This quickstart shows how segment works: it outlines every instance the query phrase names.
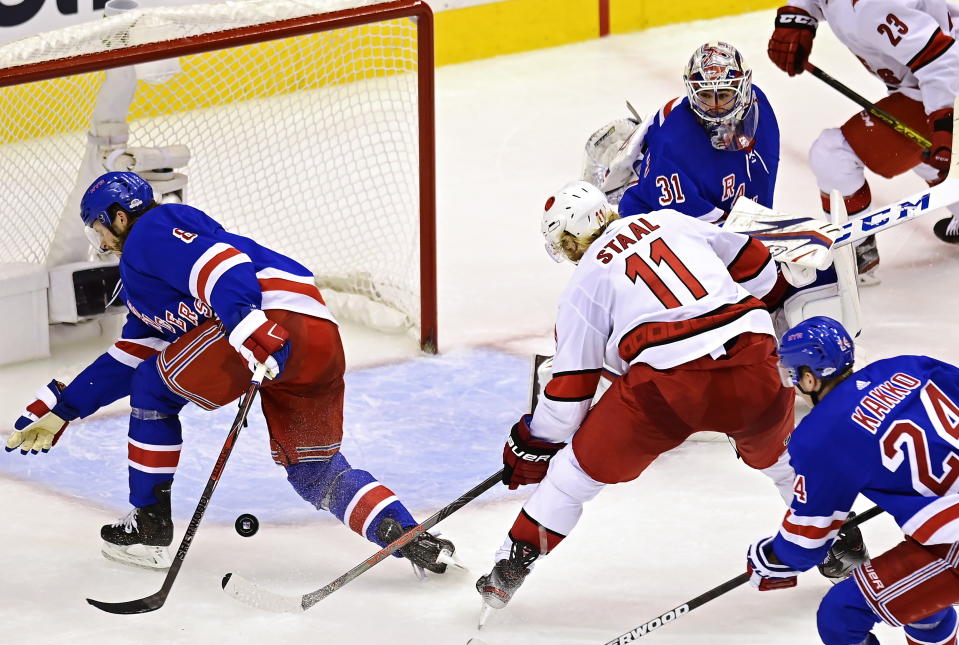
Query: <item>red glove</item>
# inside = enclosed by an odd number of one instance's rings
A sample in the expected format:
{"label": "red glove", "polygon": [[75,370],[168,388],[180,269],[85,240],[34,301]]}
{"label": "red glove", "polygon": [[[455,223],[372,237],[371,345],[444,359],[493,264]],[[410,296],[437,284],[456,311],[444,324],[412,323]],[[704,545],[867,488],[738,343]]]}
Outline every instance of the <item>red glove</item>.
{"label": "red glove", "polygon": [[804,65],[808,58],[811,51],[818,23],[817,19],[801,8],[788,6],[778,8],[774,31],[769,41],[767,52],[769,57],[774,64],[791,76],[802,73]]}
{"label": "red glove", "polygon": [[234,328],[229,337],[229,341],[234,348],[247,361],[251,371],[255,371],[256,364],[266,364],[268,378],[276,378],[281,372],[290,353],[289,334],[282,326],[268,319],[262,311],[254,309]]}
{"label": "red glove", "polygon": [[930,113],[927,117],[928,124],[932,130],[931,147],[928,152],[926,162],[939,170],[939,176],[932,186],[944,180],[948,172],[951,161],[951,150],[953,134],[953,108],[944,108]]}
{"label": "red glove", "polygon": [[533,438],[529,425],[532,415],[524,415],[512,428],[504,448],[503,455],[504,470],[502,480],[511,490],[515,490],[518,486],[540,482],[546,475],[549,460],[561,449],[566,446],[566,443],[554,443]]}

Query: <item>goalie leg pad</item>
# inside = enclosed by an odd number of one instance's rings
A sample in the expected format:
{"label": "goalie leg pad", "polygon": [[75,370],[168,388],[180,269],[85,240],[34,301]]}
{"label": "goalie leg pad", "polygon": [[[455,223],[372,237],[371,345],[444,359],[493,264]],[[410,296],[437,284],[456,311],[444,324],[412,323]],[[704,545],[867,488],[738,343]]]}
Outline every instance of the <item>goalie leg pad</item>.
{"label": "goalie leg pad", "polygon": [[[328,511],[352,530],[382,547],[386,545],[377,534],[377,529],[384,518],[391,518],[405,528],[418,524],[410,513],[391,490],[382,484],[370,472],[352,468],[342,453],[338,452],[331,459],[324,461],[301,462],[286,467],[288,480],[299,495],[320,510]],[[393,556],[404,557],[398,550]]]}

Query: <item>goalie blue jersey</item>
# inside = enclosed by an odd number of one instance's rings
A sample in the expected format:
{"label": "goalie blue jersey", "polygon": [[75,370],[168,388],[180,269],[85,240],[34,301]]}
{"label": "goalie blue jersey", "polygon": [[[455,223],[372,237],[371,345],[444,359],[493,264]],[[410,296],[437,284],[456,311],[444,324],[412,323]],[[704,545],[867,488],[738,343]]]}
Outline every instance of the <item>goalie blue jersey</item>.
{"label": "goalie blue jersey", "polygon": [[56,413],[67,420],[88,415],[104,405],[128,395],[133,370],[142,362],[209,319],[217,318],[228,334],[253,309],[281,309],[333,320],[316,286],[311,272],[299,263],[248,238],[228,232],[216,221],[198,209],[183,204],[165,204],[152,208],[136,221],[125,242],[119,265],[122,288],[120,294],[129,311],[120,339],[75,379],[64,391]]}
{"label": "goalie blue jersey", "polygon": [[905,533],[923,545],[959,543],[959,368],[925,356],[900,356],[876,362],[846,378],[805,417],[794,432],[789,447],[790,461],[796,472],[793,501],[772,546],[781,562],[800,571],[821,563],[859,493],[864,495],[892,516]]}
{"label": "goalie blue jersey", "polygon": [[689,98],[675,99],[667,104],[658,112],[649,126],[640,149],[642,154],[633,164],[638,181],[624,193],[619,205],[619,214],[626,216],[668,208],[711,222],[720,222],[726,217],[735,199],[742,195],[771,208],[780,154],[780,138],[777,120],[767,98],[759,88],[753,85],[754,96],[759,106],[759,117],[753,147],[747,151],[724,151],[713,148],[708,134],[697,120],[689,106]]}

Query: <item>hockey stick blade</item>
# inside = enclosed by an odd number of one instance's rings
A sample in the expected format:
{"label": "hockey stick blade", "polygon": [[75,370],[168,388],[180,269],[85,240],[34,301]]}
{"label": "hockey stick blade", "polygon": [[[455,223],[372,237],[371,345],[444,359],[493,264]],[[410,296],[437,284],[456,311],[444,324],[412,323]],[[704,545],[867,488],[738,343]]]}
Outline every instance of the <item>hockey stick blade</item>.
{"label": "hockey stick blade", "polygon": [[224,592],[242,603],[264,610],[282,613],[299,613],[310,608],[383,560],[388,558],[392,553],[410,542],[488,490],[501,481],[503,470],[500,470],[472,488],[425,520],[405,533],[335,580],[316,590],[300,596],[285,596],[265,590],[254,583],[234,573],[226,573],[220,582]]}
{"label": "hockey stick blade", "polygon": [[[743,573],[694,598],[611,640],[607,641],[604,645],[626,645],[633,642],[655,630],[673,622],[680,617],[716,598],[748,582],[750,577],[748,573]],[[878,506],[874,506],[844,523],[844,528],[850,528],[861,524],[883,513],[883,509]]]}
{"label": "hockey stick blade", "polygon": [[115,614],[139,614],[154,611],[162,607],[165,602],[167,593],[164,589],[150,596],[141,599],[123,602],[113,603],[105,602],[87,598],[86,601],[91,605],[105,612]]}
{"label": "hockey stick blade", "polygon": [[189,523],[159,591],[147,597],[126,602],[110,603],[87,598],[87,602],[94,607],[108,613],[117,614],[135,614],[155,611],[163,606],[182,565],[215,489],[238,436],[246,421],[247,415],[264,378],[267,367],[261,363],[254,371],[251,382],[244,395],[238,412],[229,431]]}

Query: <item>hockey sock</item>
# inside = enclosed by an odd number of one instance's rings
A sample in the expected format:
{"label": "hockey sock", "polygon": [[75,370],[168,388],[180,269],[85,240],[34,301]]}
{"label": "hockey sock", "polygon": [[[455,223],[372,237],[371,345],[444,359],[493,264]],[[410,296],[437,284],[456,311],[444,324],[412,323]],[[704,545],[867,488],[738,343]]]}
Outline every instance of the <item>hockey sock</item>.
{"label": "hockey sock", "polygon": [[182,440],[180,421],[178,415],[169,415],[150,410],[134,408],[131,413],[128,440],[128,462],[130,501],[134,507],[141,508],[158,502],[153,490],[160,483],[172,481],[178,464]]}
{"label": "hockey sock", "polygon": [[957,615],[955,608],[948,607],[933,614],[925,619],[904,626],[908,645],[956,645]]}
{"label": "hockey sock", "polygon": [[540,554],[545,555],[552,551],[566,536],[545,527],[526,512],[525,508],[521,510],[509,532],[508,539],[501,547],[496,556],[497,561],[510,551],[512,543],[523,542],[534,546]]}
{"label": "hockey sock", "polygon": [[[299,495],[319,509],[329,511],[352,530],[380,546],[387,545],[377,537],[377,529],[384,518],[389,517],[395,520],[404,528],[415,526],[417,522],[392,491],[381,483],[369,472],[352,468],[342,454],[338,452],[330,460],[295,464],[286,467],[289,481]],[[398,550],[394,555],[402,558]]]}

